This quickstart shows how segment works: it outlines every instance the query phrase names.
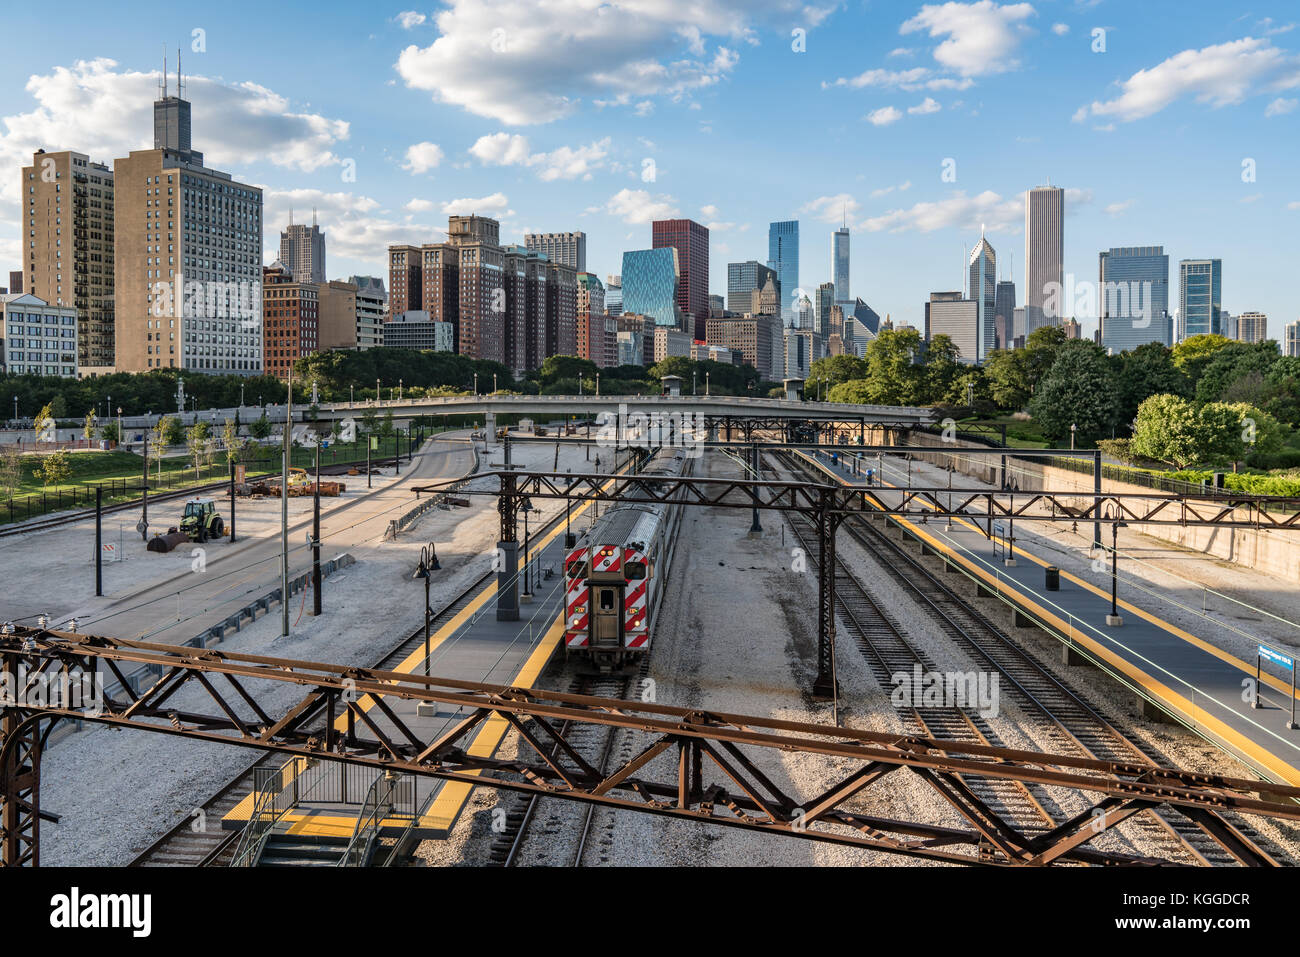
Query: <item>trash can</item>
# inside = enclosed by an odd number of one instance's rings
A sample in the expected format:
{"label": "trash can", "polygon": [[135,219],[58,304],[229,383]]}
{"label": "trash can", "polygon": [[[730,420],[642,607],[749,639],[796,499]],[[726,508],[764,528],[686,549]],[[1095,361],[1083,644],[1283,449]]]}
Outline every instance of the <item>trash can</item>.
{"label": "trash can", "polygon": [[1058,567],[1054,566],[1047,566],[1045,569],[1045,588],[1049,591],[1060,591],[1060,571]]}

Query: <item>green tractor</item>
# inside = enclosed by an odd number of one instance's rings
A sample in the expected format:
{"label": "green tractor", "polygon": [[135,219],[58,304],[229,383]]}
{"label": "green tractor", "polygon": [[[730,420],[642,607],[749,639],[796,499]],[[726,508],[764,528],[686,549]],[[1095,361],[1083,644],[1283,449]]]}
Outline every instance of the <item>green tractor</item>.
{"label": "green tractor", "polygon": [[215,510],[215,500],[211,497],[197,497],[186,502],[185,508],[180,525],[180,530],[192,541],[202,542],[222,537],[224,530],[223,518]]}

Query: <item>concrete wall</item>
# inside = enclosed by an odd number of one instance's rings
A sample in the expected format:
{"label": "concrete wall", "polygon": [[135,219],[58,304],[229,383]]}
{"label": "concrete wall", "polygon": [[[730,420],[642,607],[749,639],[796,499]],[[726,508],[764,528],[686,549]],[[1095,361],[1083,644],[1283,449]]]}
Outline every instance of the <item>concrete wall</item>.
{"label": "concrete wall", "polygon": [[[1268,530],[1142,525],[1134,524],[1132,529],[1204,555],[1265,572],[1285,582],[1300,583],[1300,532],[1287,530]],[[1000,485],[1000,455],[953,456],[963,448],[982,447],[962,440],[944,442],[940,436],[915,432],[906,439],[908,445],[941,448],[950,454],[915,453],[914,458],[942,467],[955,461],[955,471],[994,486]],[[1049,465],[1042,465],[1023,459],[1008,459],[1008,471],[1021,491],[1077,491],[1090,498],[1095,488],[1091,472],[1076,472]],[[1103,493],[1153,493],[1151,488],[1103,478]]]}

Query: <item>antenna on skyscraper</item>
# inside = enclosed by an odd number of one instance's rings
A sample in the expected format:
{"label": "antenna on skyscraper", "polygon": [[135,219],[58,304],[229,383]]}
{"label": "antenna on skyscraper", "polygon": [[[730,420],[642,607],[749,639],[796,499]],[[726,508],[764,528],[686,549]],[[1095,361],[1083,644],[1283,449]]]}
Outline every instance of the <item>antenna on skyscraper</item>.
{"label": "antenna on skyscraper", "polygon": [[313,228],[317,228],[317,211],[316,207],[313,207],[313,217],[312,222]]}
{"label": "antenna on skyscraper", "polygon": [[167,77],[167,60],[166,47],[164,43],[163,69],[160,79],[160,99],[166,99]]}
{"label": "antenna on skyscraper", "polygon": [[183,98],[183,76],[181,64],[181,48],[178,47],[177,67],[178,71],[177,78],[177,94],[178,98]]}

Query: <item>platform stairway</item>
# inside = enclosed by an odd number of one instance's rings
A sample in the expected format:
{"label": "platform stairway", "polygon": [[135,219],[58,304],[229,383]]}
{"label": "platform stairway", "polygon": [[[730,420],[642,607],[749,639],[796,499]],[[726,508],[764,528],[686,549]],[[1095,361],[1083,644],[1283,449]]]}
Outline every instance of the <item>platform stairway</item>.
{"label": "platform stairway", "polygon": [[[413,832],[417,821],[415,780],[408,776],[379,772],[359,802],[348,792],[359,785],[357,770],[338,762],[322,762],[296,757],[277,769],[266,769],[256,788],[256,802],[231,863],[232,867],[284,867],[309,866],[369,867],[390,865]],[[304,826],[316,815],[350,818],[355,812],[355,825],[348,831],[332,826],[313,829]]]}

